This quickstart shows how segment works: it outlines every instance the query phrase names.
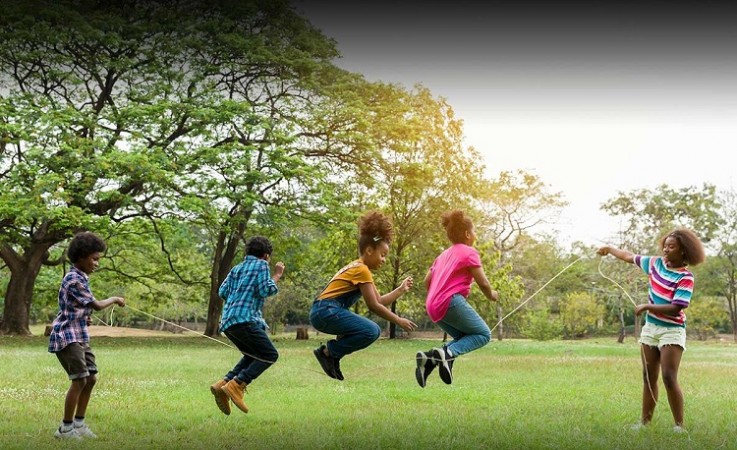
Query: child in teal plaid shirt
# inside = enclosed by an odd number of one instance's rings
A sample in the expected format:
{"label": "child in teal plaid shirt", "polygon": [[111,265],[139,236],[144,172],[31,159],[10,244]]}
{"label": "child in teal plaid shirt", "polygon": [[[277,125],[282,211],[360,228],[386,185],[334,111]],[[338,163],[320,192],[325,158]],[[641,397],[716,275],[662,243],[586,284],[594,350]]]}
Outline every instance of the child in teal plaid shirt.
{"label": "child in teal plaid shirt", "polygon": [[246,387],[272,365],[277,359],[279,355],[266,333],[267,325],[262,316],[262,308],[266,298],[275,295],[278,291],[276,283],[284,273],[284,262],[277,262],[274,275],[270,276],[269,262],[273,248],[271,243],[266,237],[256,236],[246,242],[246,259],[231,270],[219,289],[219,295],[225,302],[220,329],[236,346],[244,355],[234,368],[221,380],[209,387],[219,409],[226,415],[230,414],[230,400],[246,414],[249,410],[243,399]]}

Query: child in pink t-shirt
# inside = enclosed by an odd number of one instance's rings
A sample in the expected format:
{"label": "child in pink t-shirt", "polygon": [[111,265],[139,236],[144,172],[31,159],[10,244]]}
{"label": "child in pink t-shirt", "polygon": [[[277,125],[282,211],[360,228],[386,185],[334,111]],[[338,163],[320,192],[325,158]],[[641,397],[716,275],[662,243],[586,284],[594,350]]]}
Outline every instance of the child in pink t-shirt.
{"label": "child in pink t-shirt", "polygon": [[442,223],[452,244],[435,259],[424,280],[427,291],[426,308],[431,320],[439,325],[454,340],[440,348],[435,348],[427,352],[417,352],[417,365],[415,373],[418,384],[424,388],[429,375],[437,364],[441,379],[447,384],[452,384],[452,370],[454,358],[482,347],[492,339],[488,325],[468,303],[466,299],[470,291],[471,283],[475,281],[488,300],[497,301],[499,296],[497,291],[493,290],[483,270],[478,251],[472,246],[476,239],[473,223],[462,211],[455,210],[443,214]]}

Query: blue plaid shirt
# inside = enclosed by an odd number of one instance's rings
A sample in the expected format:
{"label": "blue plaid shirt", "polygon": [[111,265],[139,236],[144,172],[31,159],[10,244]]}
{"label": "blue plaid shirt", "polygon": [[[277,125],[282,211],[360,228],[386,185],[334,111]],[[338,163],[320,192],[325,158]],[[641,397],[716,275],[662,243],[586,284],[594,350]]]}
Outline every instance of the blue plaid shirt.
{"label": "blue plaid shirt", "polygon": [[88,275],[73,266],[63,279],[58,296],[59,311],[52,325],[48,349],[52,353],[60,351],[73,342],[88,343],[89,339],[87,320],[91,313],[90,303],[96,300],[89,287]]}
{"label": "blue plaid shirt", "polygon": [[266,326],[266,323],[262,316],[262,308],[266,297],[274,295],[278,292],[277,286],[271,277],[268,262],[249,254],[243,261],[231,270],[219,289],[219,295],[225,302],[223,313],[220,325],[220,332],[235,324],[249,322],[259,322]]}

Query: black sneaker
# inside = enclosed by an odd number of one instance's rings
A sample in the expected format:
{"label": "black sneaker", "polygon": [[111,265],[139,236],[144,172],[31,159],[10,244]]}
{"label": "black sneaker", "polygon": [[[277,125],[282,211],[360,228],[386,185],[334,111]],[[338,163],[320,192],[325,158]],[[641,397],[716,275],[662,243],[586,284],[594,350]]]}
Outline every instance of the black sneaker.
{"label": "black sneaker", "polygon": [[416,355],[417,366],[415,371],[416,379],[419,385],[423,388],[426,386],[426,382],[429,375],[434,369],[437,364],[433,359],[431,352],[423,352],[419,351]]}
{"label": "black sneaker", "polygon": [[324,354],[324,350],[326,347],[324,344],[319,347],[313,351],[313,353],[320,364],[323,370],[328,376],[332,378],[337,379],[342,379],[342,373],[340,378],[338,378],[335,369],[334,359]]}
{"label": "black sneaker", "polygon": [[452,373],[453,361],[454,359],[449,352],[446,347],[442,348],[434,348],[432,353],[433,359],[434,357],[436,363],[439,367],[439,374],[444,383],[451,385],[453,376]]}
{"label": "black sneaker", "polygon": [[335,376],[336,374],[336,379],[340,380],[344,380],[344,377],[341,371],[340,366],[339,360],[338,358],[328,357],[333,361],[333,365]]}

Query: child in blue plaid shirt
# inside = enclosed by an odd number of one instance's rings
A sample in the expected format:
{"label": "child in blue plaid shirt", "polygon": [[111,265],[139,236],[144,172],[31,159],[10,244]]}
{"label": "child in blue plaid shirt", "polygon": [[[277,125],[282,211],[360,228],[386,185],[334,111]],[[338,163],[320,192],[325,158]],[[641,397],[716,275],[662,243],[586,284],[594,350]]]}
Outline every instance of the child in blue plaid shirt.
{"label": "child in blue plaid shirt", "polygon": [[209,387],[214,396],[217,406],[226,415],[230,414],[230,400],[246,414],[249,410],[243,398],[247,386],[273,364],[279,356],[276,349],[266,333],[267,325],[262,316],[262,308],[266,298],[279,292],[276,283],[283,274],[285,267],[283,262],[277,262],[274,275],[270,276],[269,262],[273,248],[271,243],[266,237],[256,236],[246,242],[246,259],[231,270],[219,289],[219,295],[225,302],[220,325],[220,329],[236,346],[244,356],[233,369],[221,380]]}
{"label": "child in blue plaid shirt", "polygon": [[71,380],[71,385],[65,398],[63,422],[55,433],[55,437],[79,439],[83,437],[97,437],[84,422],[84,418],[92,390],[96,382],[97,367],[89,343],[88,327],[92,310],[101,310],[113,305],[126,306],[122,297],[111,297],[105,300],[97,301],[89,288],[89,277],[97,268],[101,257],[106,248],[105,242],[94,233],[84,232],[76,234],[68,246],[67,255],[73,266],[63,279],[58,297],[59,311],[52,325],[48,351],[55,354]]}

